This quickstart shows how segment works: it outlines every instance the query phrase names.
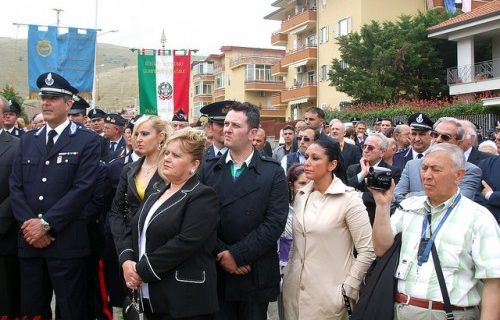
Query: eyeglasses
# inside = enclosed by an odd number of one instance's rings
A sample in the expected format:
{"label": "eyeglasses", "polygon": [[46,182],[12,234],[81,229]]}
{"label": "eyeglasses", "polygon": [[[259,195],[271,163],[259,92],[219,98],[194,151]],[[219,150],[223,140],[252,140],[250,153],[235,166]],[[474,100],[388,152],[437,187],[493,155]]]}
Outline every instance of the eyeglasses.
{"label": "eyeglasses", "polygon": [[365,149],[370,152],[374,150],[376,147],[372,145],[366,144],[365,143],[362,147],[362,150],[366,150]]}
{"label": "eyeglasses", "polygon": [[432,131],[431,134],[430,134],[433,139],[438,139],[436,138],[441,137],[441,140],[445,142],[448,142],[454,138],[451,135],[443,133],[440,133],[436,131]]}
{"label": "eyeglasses", "polygon": [[310,142],[311,140],[312,139],[306,136],[298,136],[296,137],[297,141],[301,142],[299,141],[304,140],[306,142]]}

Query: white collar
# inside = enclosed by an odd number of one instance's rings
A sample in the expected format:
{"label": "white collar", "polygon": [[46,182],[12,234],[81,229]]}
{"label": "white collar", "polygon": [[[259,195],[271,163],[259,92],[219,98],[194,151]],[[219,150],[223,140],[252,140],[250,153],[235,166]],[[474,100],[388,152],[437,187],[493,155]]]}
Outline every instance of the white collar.
{"label": "white collar", "polygon": [[[255,151],[255,149],[253,149],[251,155],[250,153],[249,157],[243,162],[246,163],[247,167],[249,166],[252,158]],[[226,158],[225,163],[232,162],[234,162],[236,164],[237,162],[233,160],[231,156],[231,152],[227,152],[227,154]]]}
{"label": "white collar", "polygon": [[67,118],[64,122],[55,128],[51,128],[48,123],[47,125],[46,123],[46,136],[48,139],[48,134],[50,130],[55,130],[57,134],[58,137],[70,123],[70,122]]}
{"label": "white collar", "polygon": [[420,154],[424,155],[425,150],[424,152],[416,152],[412,147],[411,151],[412,149],[412,157],[413,155],[412,159],[418,159],[418,154]]}
{"label": "white collar", "polygon": [[468,159],[471,153],[472,149],[472,147],[470,147],[465,151],[464,152],[464,156],[466,161],[468,161]]}
{"label": "white collar", "polygon": [[0,128],[0,135],[3,133],[4,129],[2,128]]}
{"label": "white collar", "polygon": [[220,154],[224,154],[228,149],[225,145],[223,148],[219,149],[214,145],[216,144],[213,144],[213,146],[214,154],[217,155],[219,151],[220,152],[222,153]]}

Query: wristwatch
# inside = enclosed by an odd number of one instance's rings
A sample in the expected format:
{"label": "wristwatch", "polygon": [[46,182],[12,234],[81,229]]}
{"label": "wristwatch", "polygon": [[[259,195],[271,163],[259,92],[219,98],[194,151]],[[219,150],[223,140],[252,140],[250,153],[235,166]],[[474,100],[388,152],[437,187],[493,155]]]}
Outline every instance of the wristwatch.
{"label": "wristwatch", "polygon": [[51,228],[49,224],[49,223],[42,218],[40,218],[40,221],[43,229],[48,232],[48,230],[49,232]]}

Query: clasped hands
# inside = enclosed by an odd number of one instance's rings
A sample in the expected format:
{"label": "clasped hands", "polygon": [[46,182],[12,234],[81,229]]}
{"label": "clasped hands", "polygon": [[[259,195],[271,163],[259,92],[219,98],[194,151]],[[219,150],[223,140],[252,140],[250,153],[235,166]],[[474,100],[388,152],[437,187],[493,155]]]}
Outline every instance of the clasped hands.
{"label": "clasped hands", "polygon": [[44,248],[48,246],[55,240],[43,227],[40,219],[36,218],[32,218],[24,222],[21,227],[21,231],[23,232],[23,236],[27,243],[36,248]]}
{"label": "clasped hands", "polygon": [[122,264],[123,274],[126,285],[129,289],[137,289],[142,283],[143,282],[136,270],[136,262],[131,260],[127,260]]}
{"label": "clasped hands", "polygon": [[220,266],[227,272],[231,274],[242,275],[248,274],[251,270],[251,269],[250,265],[244,265],[240,267],[237,266],[236,261],[228,249],[217,254],[217,258],[216,259]]}

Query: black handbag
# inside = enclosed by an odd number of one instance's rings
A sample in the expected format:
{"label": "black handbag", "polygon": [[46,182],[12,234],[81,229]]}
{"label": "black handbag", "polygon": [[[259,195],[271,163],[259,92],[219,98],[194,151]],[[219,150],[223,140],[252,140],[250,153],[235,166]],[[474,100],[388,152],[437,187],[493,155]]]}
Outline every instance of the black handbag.
{"label": "black handbag", "polygon": [[131,297],[127,296],[125,297],[123,307],[123,319],[126,320],[143,320],[143,314],[142,309],[141,311],[137,298],[136,300],[135,290],[132,290]]}

